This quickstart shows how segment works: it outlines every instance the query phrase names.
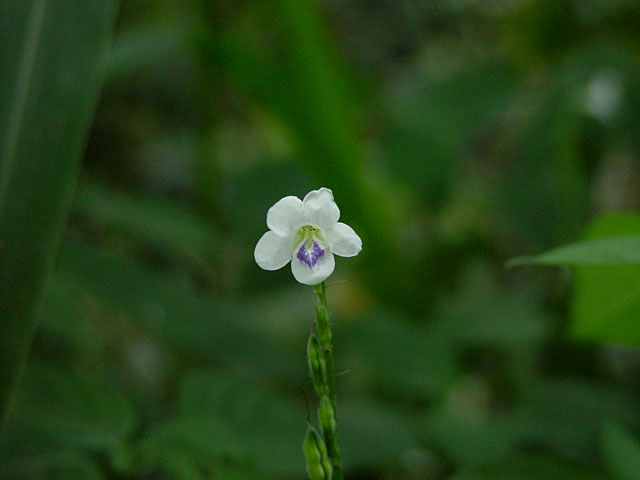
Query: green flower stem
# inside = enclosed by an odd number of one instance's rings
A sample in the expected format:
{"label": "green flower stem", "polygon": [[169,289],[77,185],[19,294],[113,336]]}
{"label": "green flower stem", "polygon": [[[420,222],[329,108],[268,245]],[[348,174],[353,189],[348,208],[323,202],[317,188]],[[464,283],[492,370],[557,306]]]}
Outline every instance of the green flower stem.
{"label": "green flower stem", "polygon": [[[326,444],[329,458],[333,467],[333,480],[343,480],[343,475],[338,440],[338,434],[336,422],[336,404],[335,375],[333,361],[333,354],[331,342],[332,336],[326,298],[326,284],[323,282],[313,287],[317,296],[316,317],[316,321],[317,335],[321,346],[324,359],[326,375],[325,376],[326,386],[323,390],[327,392],[331,408],[327,408],[328,406],[326,401],[323,409],[323,403],[321,398],[321,406],[319,410],[319,419],[321,424],[323,437]],[[334,417],[328,420],[327,416]]]}

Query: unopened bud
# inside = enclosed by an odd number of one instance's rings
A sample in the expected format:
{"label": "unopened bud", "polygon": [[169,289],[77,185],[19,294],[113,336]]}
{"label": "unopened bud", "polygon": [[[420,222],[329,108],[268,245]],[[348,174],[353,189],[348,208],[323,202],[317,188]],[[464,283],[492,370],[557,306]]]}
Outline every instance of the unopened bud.
{"label": "unopened bud", "polygon": [[314,387],[318,395],[321,396],[328,395],[328,381],[326,365],[322,348],[316,336],[311,334],[307,346],[307,354],[309,366],[312,376]]}
{"label": "unopened bud", "polygon": [[331,402],[327,396],[323,396],[320,401],[318,412],[318,418],[323,432],[325,432],[325,436],[329,431],[331,434],[335,434],[336,428],[337,423],[336,422],[335,411],[331,403]]}
{"label": "unopened bud", "polygon": [[318,327],[318,331],[319,339],[321,343],[325,348],[329,348],[331,344],[331,330],[329,326],[329,317],[327,309],[325,305],[317,305],[316,308],[316,320]]}
{"label": "unopened bud", "polygon": [[305,456],[307,471],[311,480],[332,480],[332,467],[329,461],[326,447],[322,438],[313,427],[310,426],[305,437],[303,444],[303,451]]}

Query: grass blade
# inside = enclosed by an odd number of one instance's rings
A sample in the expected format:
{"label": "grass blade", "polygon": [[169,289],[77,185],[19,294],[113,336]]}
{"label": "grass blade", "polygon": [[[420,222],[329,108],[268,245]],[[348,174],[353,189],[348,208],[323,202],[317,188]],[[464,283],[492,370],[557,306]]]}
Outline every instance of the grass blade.
{"label": "grass blade", "polygon": [[86,0],[82,2],[37,0],[15,2],[3,0],[0,4],[0,62],[0,236],[0,316],[4,325],[0,341],[0,421],[5,422],[27,356],[35,328],[35,314],[44,284],[53,264],[60,237],[65,224],[77,179],[81,156],[96,103],[107,51],[111,40],[117,7],[117,0]]}

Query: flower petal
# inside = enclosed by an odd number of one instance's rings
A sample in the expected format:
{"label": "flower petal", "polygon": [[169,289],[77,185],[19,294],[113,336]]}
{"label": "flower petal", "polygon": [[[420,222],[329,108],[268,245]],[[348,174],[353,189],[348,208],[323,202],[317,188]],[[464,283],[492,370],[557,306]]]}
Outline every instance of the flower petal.
{"label": "flower petal", "polygon": [[291,237],[279,235],[278,233],[272,231],[268,231],[261,237],[256,246],[254,252],[254,257],[256,262],[262,269],[269,270],[276,270],[282,268],[290,261],[292,256],[291,245]]}
{"label": "flower petal", "polygon": [[303,204],[301,200],[294,196],[287,196],[275,203],[267,212],[267,225],[269,229],[283,236],[287,236],[304,224],[303,209]]}
{"label": "flower petal", "polygon": [[340,212],[338,207],[333,198],[333,194],[331,190],[323,187],[323,188],[309,192],[305,197],[303,201],[304,217],[305,222],[310,224],[319,226],[323,229],[328,229],[337,223],[340,216]]}
{"label": "flower petal", "polygon": [[351,257],[356,255],[362,250],[362,240],[351,227],[343,223],[339,222],[326,231],[327,238],[331,252],[337,255],[345,257]]}
{"label": "flower petal", "polygon": [[306,285],[315,285],[320,283],[330,276],[333,272],[335,268],[335,260],[333,254],[326,247],[324,253],[311,268],[308,263],[295,256],[294,255],[291,264],[292,273],[297,281]]}

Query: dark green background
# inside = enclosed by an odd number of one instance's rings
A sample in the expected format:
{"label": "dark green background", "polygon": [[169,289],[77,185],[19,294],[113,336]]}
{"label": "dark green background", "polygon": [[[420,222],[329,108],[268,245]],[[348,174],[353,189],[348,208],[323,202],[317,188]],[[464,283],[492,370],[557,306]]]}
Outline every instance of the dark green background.
{"label": "dark green background", "polygon": [[[301,388],[313,399],[304,348],[313,318],[313,290],[295,282],[288,267],[274,273],[258,269],[252,251],[265,229],[266,210],[280,198],[325,186],[332,189],[343,217],[362,237],[364,248],[356,258],[339,258],[327,292],[334,325],[336,370],[350,372],[336,378],[342,451],[348,480],[640,479],[640,367],[638,303],[630,302],[613,330],[594,325],[624,281],[624,301],[640,292],[640,269],[575,271],[576,291],[568,268],[504,267],[507,260],[580,239],[594,218],[616,212],[635,212],[640,204],[640,4],[636,1],[330,0],[218,1],[121,0],[112,49],[106,50],[116,3],[88,1],[85,13],[72,1],[48,3],[32,81],[39,87],[18,130],[25,154],[16,153],[9,189],[7,163],[0,170],[0,277],[4,346],[29,340],[30,311],[37,311],[38,326],[21,387],[0,440],[0,479],[305,479],[302,445],[308,412]],[[25,45],[7,40],[24,21],[14,1],[0,1],[1,121],[3,143],[13,127],[9,99],[21,89],[15,59]],[[590,236],[640,232],[634,213],[591,228]],[[21,357],[5,347],[1,385]],[[84,142],[87,146],[80,174],[74,166]],[[78,184],[67,224],[65,201]],[[98,78],[103,79],[100,100],[95,103]],[[52,275],[52,261],[65,225]]]}

